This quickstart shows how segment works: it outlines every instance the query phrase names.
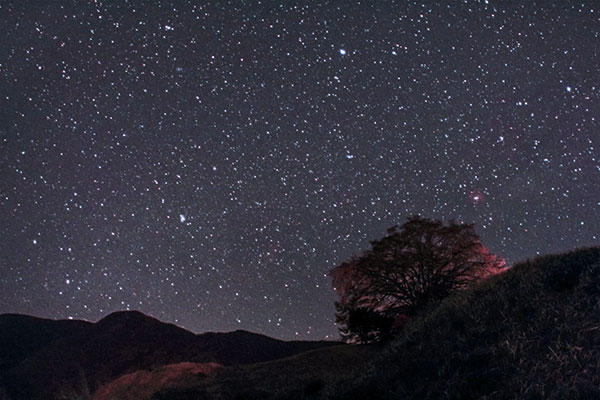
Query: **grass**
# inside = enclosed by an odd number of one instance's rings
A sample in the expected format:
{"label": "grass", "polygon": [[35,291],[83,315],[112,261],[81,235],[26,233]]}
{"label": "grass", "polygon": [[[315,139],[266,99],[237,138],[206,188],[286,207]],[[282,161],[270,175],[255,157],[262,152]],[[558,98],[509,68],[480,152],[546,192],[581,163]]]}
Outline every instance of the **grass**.
{"label": "grass", "polygon": [[379,346],[335,346],[314,350],[279,360],[243,366],[222,368],[199,384],[193,386],[169,390],[155,394],[153,400],[170,400],[233,399],[238,400],[271,399],[304,399],[319,398],[326,386],[344,379],[353,374],[357,373],[369,363],[380,351]]}
{"label": "grass", "polygon": [[425,316],[410,322],[404,332],[367,371],[361,374],[352,383],[337,386],[329,397],[333,399],[543,399],[597,399],[600,393],[600,248],[589,248],[563,254],[540,257],[517,265],[509,271],[467,291],[448,298],[435,310]]}
{"label": "grass", "polygon": [[528,260],[466,291],[449,297],[435,308],[408,322],[400,336],[385,346],[335,346],[307,352],[283,359],[257,364],[219,369],[212,375],[179,387],[156,393],[152,398],[156,400],[192,400],[319,399],[323,400],[450,399],[600,399],[600,246]]}

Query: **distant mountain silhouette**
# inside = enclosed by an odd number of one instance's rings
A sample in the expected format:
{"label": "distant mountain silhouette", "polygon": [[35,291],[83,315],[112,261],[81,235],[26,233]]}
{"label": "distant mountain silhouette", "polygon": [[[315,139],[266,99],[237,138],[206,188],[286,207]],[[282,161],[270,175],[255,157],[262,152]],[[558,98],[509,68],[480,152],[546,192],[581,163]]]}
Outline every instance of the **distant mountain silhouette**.
{"label": "distant mountain silhouette", "polygon": [[225,365],[247,364],[277,359],[305,351],[335,344],[331,342],[283,341],[244,331],[225,333],[207,333],[197,335],[175,325],[165,323],[136,311],[125,311],[111,314],[96,323],[69,320],[55,321],[23,315],[8,314],[0,315],[0,400],[75,398],[87,398],[103,384],[110,382],[121,376],[142,370],[156,369],[163,366],[187,362],[200,364],[209,363]]}
{"label": "distant mountain silhouette", "polygon": [[75,320],[52,320],[42,319],[26,315],[12,314],[4,314],[0,316],[0,371],[4,371],[17,365],[31,354],[33,354],[56,339],[62,337],[75,334],[92,324],[88,322]]}

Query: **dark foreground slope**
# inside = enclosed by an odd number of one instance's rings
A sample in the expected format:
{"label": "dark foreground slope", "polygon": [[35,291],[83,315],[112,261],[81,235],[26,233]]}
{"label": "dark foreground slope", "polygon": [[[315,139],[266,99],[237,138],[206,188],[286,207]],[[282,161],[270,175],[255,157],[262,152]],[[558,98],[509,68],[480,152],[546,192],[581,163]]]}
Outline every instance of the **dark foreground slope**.
{"label": "dark foreground slope", "polygon": [[478,399],[600,399],[600,248],[590,248],[559,255],[544,256],[517,265],[506,273],[467,292],[448,299],[436,311],[419,321],[412,321],[405,332],[372,367],[369,371],[337,388],[329,398],[342,399]]}
{"label": "dark foreground slope", "polygon": [[345,382],[352,376],[365,368],[381,352],[381,347],[370,345],[348,346],[335,346],[314,350],[283,359],[250,365],[226,367],[205,378],[183,384],[178,387],[159,390],[152,395],[150,400],[273,400],[316,399],[321,398],[327,386]]}
{"label": "dark foreground slope", "polygon": [[341,400],[404,399],[600,399],[600,248],[591,248],[558,255],[545,256],[519,264],[510,270],[468,291],[449,298],[429,314],[409,322],[402,336],[387,346],[347,346],[317,350],[285,359],[237,368],[223,368],[210,377],[155,393],[154,400],[253,399],[333,399]]}
{"label": "dark foreground slope", "polygon": [[197,335],[174,325],[161,322],[138,312],[119,312],[110,315],[95,324],[81,321],[54,321],[19,315],[0,315],[0,399],[87,399],[102,385],[112,381],[123,375],[137,371],[155,369],[166,365],[186,362],[202,364],[236,365],[261,362],[286,357],[301,352],[335,344],[330,342],[286,342],[243,331],[224,333],[209,333]]}
{"label": "dark foreground slope", "polygon": [[[468,291],[454,295],[429,314],[409,322],[401,336],[387,346],[332,346],[326,343],[287,343],[244,332],[221,334],[196,335],[136,313],[115,314],[96,324],[73,326],[74,338],[55,339],[44,345],[38,336],[29,347],[19,344],[27,354],[8,374],[1,370],[5,385],[14,377],[24,384],[35,383],[33,396],[12,396],[11,400],[22,398],[50,398],[39,394],[60,382],[69,382],[71,393],[60,386],[64,399],[125,400],[329,399],[599,399],[600,393],[600,248],[591,248],[558,255],[545,256],[519,264],[510,270]],[[49,371],[40,382],[27,379],[38,379],[40,365]],[[0,400],[5,398],[0,384]],[[48,387],[38,385],[44,381]]]}

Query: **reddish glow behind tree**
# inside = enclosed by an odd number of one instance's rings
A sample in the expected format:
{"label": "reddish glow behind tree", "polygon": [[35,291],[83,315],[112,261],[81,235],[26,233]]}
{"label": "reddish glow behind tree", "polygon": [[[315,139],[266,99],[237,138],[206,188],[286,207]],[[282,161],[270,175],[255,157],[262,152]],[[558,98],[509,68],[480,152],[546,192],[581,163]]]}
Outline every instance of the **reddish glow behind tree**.
{"label": "reddish glow behind tree", "polygon": [[372,248],[361,255],[341,264],[330,271],[333,285],[339,296],[337,321],[342,325],[347,324],[349,310],[366,309],[394,318],[400,315],[412,315],[423,308],[446,297],[454,291],[463,289],[472,282],[486,278],[507,269],[504,260],[491,253],[481,242],[472,224],[458,224],[452,221],[446,226],[440,221],[415,216],[410,218],[399,228],[394,226],[388,230],[388,235],[382,239],[371,242]]}

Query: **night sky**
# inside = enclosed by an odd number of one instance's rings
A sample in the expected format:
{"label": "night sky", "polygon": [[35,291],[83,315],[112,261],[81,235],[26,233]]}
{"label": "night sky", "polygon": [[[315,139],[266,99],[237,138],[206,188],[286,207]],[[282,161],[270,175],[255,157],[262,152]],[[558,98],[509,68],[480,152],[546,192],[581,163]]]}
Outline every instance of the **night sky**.
{"label": "night sky", "polygon": [[474,223],[486,247],[511,263],[541,254],[600,244],[600,3],[593,1],[522,1],[382,2],[240,2],[36,1],[1,1],[0,7],[0,313],[14,312],[52,318],[78,318],[94,321],[116,310],[135,309],[197,332],[245,329],[284,339],[338,337],[334,321],[334,294],[327,272],[412,215]]}

